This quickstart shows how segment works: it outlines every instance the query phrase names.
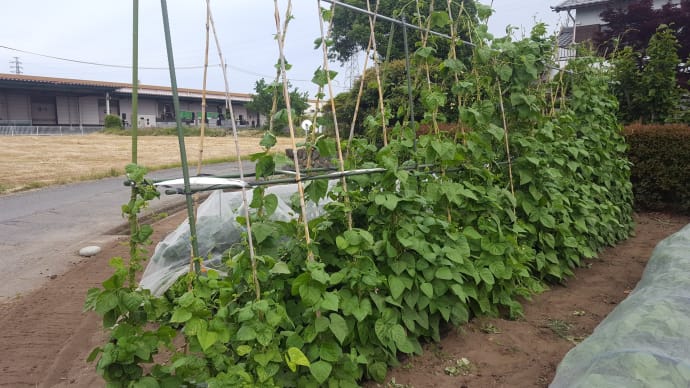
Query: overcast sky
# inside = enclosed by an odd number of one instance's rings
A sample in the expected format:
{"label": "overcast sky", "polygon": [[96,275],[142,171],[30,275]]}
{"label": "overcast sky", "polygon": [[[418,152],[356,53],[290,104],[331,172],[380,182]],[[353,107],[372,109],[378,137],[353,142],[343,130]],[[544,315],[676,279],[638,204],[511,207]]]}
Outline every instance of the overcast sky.
{"label": "overcast sky", "polygon": [[[58,1],[36,0],[3,2],[3,19],[0,25],[0,46],[57,57],[104,64],[131,65],[132,46],[132,1],[62,0]],[[276,32],[272,0],[212,0],[211,4],[222,51],[228,64],[230,89],[235,92],[252,92],[255,81],[260,78],[272,79],[275,75],[274,65],[278,56],[277,44],[273,38]],[[314,94],[315,86],[309,81],[314,71],[322,62],[322,51],[313,49],[313,41],[320,35],[316,0],[293,0],[294,19],[289,26],[286,45],[286,58],[294,67],[289,73],[293,85]],[[179,67],[203,65],[205,30],[205,0],[168,0],[175,64]],[[131,70],[63,61],[0,48],[0,72],[10,72],[15,55],[20,58],[23,74],[120,82],[131,82]],[[509,24],[527,31],[538,21],[547,22],[550,32],[557,31],[560,17],[549,9],[561,0],[494,0],[493,5],[495,13],[489,24],[490,31],[499,37],[505,35],[505,27]],[[167,61],[159,0],[140,0],[140,67],[167,67]],[[203,69],[178,70],[177,78],[179,87],[201,88]],[[171,85],[167,70],[140,70],[139,79],[144,84]],[[360,68],[340,69],[335,81],[336,92],[343,91],[349,84],[351,78],[362,72]],[[224,90],[220,67],[209,67],[208,88],[212,90]],[[220,63],[212,40],[209,58],[210,65]],[[285,9],[287,0],[280,0],[281,14]],[[488,5],[491,0],[481,0]]]}

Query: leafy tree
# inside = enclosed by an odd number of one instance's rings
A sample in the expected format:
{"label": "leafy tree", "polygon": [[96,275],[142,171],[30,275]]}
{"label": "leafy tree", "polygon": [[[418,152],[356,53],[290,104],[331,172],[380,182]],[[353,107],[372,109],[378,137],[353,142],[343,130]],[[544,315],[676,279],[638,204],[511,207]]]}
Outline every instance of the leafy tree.
{"label": "leafy tree", "polygon": [[651,122],[664,122],[670,118],[679,102],[679,92],[676,80],[676,70],[680,61],[677,52],[680,45],[672,30],[667,25],[661,25],[651,39],[646,52],[648,61],[643,67],[641,81],[642,90],[646,92],[642,94],[641,99],[643,109],[641,113]]}
{"label": "leafy tree", "polygon": [[[283,87],[281,83],[274,83],[268,84],[263,78],[255,82],[255,94],[252,95],[252,100],[247,104],[247,108],[252,111],[259,113],[269,118],[272,114],[274,95],[276,99],[276,112],[280,112],[286,108],[285,98],[283,92]],[[295,87],[289,93],[292,111],[294,111],[293,117],[297,118],[309,107],[308,100],[308,92],[301,92]],[[274,122],[280,124],[276,119],[274,116]],[[289,85],[289,88],[293,86]],[[282,117],[285,115],[279,115]]]}
{"label": "leafy tree", "polygon": [[[336,59],[344,63],[358,53],[365,50],[368,46],[370,34],[369,16],[343,7],[337,7],[333,15],[332,24],[333,44],[329,48],[331,58]],[[404,15],[407,22],[416,25],[420,22],[417,10],[417,4],[421,14],[427,15],[431,6],[437,13],[431,13],[432,21],[436,17],[441,17],[442,13],[447,11],[447,2],[441,0],[433,1],[415,1],[379,0],[378,14],[401,20]],[[404,40],[401,26],[377,19],[375,29],[378,55],[384,58],[393,59],[404,59]],[[453,19],[463,21],[455,25],[459,38],[467,40],[471,29],[477,25],[477,19],[478,7],[473,0],[462,0],[452,2],[451,8]],[[429,46],[438,46],[438,57],[446,57],[448,50],[448,45],[444,42],[445,38],[430,37]],[[414,52],[420,41],[420,34],[408,28],[408,39],[410,52]],[[367,0],[347,0],[343,2],[361,9],[367,9]],[[450,35],[450,24],[433,26],[433,30]],[[370,5],[373,12],[375,0],[370,0]]]}
{"label": "leafy tree", "polygon": [[646,48],[651,38],[656,33],[658,25],[665,24],[676,30],[676,37],[680,43],[678,54],[681,58],[687,58],[690,54],[690,0],[681,0],[679,4],[668,3],[658,9],[654,9],[652,0],[639,0],[629,4],[626,9],[614,8],[609,8],[600,15],[606,26],[594,39],[602,51],[612,53],[616,44],[623,46],[630,46],[636,51],[641,52]]}
{"label": "leafy tree", "polygon": [[627,122],[638,120],[645,122],[665,122],[671,120],[678,105],[680,95],[676,80],[676,73],[680,60],[676,51],[680,45],[671,28],[662,24],[651,38],[643,55],[634,51],[630,45],[626,47],[618,53],[614,59],[616,83],[615,89],[620,105],[620,118]]}
{"label": "leafy tree", "polygon": [[622,50],[618,51],[613,59],[615,84],[614,88],[614,92],[619,102],[619,117],[626,122],[631,122],[638,119],[637,112],[639,112],[639,81],[641,73],[638,64],[640,61],[640,54],[634,51],[631,46],[627,46]]}

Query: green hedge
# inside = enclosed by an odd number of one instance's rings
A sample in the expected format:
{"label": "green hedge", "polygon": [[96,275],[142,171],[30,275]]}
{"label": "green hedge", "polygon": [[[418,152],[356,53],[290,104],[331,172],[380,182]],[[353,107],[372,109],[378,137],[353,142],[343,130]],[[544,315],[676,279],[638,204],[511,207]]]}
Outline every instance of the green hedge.
{"label": "green hedge", "polygon": [[123,127],[122,122],[119,116],[115,115],[106,115],[104,121],[104,127],[110,129],[122,129]]}
{"label": "green hedge", "polygon": [[635,202],[638,209],[652,210],[670,210],[690,214],[690,126],[677,124],[667,125],[644,125],[636,124],[625,127],[625,134],[630,147],[628,154],[630,160],[633,164],[631,176],[635,198]]}

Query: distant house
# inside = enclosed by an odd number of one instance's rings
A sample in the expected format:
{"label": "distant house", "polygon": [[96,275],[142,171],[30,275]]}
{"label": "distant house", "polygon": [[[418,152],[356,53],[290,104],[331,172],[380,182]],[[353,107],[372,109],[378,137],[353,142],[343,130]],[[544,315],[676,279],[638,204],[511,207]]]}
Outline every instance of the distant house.
{"label": "distant house", "polygon": [[[107,114],[120,116],[125,123],[131,124],[136,119],[139,127],[174,126],[175,120],[171,88],[162,86],[146,85],[139,85],[138,93],[139,99],[137,119],[132,117],[132,84],[11,74],[0,74],[0,126],[8,125],[57,126],[101,127]],[[179,88],[181,118],[188,124],[199,124],[201,119],[202,90]],[[230,93],[236,124],[241,127],[260,127],[266,118],[247,109],[246,104],[252,99],[250,94]],[[225,92],[207,91],[207,118],[210,126],[229,127],[228,115],[225,111]]]}
{"label": "distant house", "polygon": [[[566,59],[575,55],[572,45],[590,40],[605,26],[599,15],[608,8],[625,9],[631,3],[639,0],[566,0],[555,6],[551,7],[554,12],[567,12],[568,18],[565,26],[562,27],[558,41],[560,50],[559,55],[560,59]],[[680,0],[654,0],[654,7],[659,8],[668,3],[678,4]]]}

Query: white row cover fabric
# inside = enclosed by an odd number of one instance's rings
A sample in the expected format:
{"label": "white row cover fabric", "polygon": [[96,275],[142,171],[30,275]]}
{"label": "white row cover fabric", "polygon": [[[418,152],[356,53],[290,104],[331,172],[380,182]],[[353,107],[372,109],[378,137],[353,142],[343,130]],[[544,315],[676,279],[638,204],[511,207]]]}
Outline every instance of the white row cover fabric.
{"label": "white row cover fabric", "polygon": [[[200,256],[205,258],[203,262],[204,266],[223,271],[222,254],[234,244],[238,243],[246,229],[236,221],[237,217],[245,215],[241,192],[223,192],[219,190],[212,193],[199,207],[197,213],[197,238]],[[155,297],[162,295],[177,279],[188,271],[191,255],[191,249],[189,223],[186,219],[179,227],[158,244],[145,270],[139,286],[144,289],[149,289]],[[298,217],[299,213],[294,212],[290,206],[291,198],[297,191],[297,184],[271,186],[266,189],[265,195],[275,194],[278,199],[278,206],[271,219],[278,221],[289,221]],[[324,213],[322,208],[331,200],[327,197],[318,203],[307,202],[307,216],[310,220]],[[252,202],[253,190],[247,190],[248,203]],[[329,182],[329,189],[335,185],[335,179]],[[255,211],[251,208],[250,213]]]}
{"label": "white row cover fabric", "polygon": [[591,336],[574,348],[570,350],[559,366],[551,387],[555,388],[594,387],[624,387],[628,388],[643,387],[690,387],[690,224],[680,231],[661,241],[654,250],[640,281],[632,293],[599,324]]}

